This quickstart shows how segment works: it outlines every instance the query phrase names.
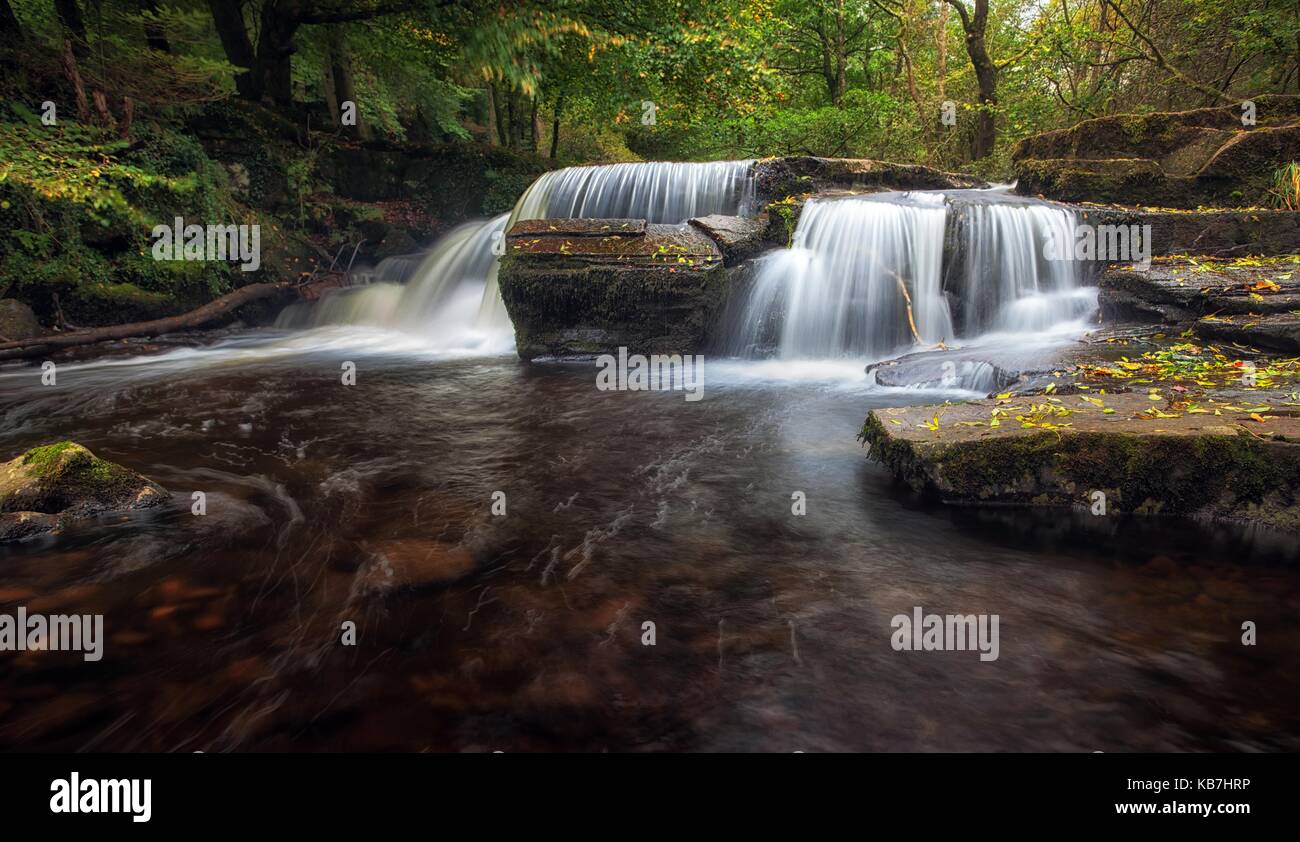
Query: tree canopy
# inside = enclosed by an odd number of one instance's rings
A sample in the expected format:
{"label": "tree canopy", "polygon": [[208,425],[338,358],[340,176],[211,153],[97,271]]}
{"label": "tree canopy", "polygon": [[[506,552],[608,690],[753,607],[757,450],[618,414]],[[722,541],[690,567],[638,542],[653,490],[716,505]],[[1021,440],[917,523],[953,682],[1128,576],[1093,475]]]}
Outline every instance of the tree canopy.
{"label": "tree canopy", "polygon": [[336,120],[343,102],[354,102],[359,120],[345,129],[360,138],[476,140],[575,162],[645,158],[695,159],[795,154],[868,156],[999,171],[1016,139],[1094,116],[1239,102],[1266,93],[1300,93],[1300,5],[1288,0],[577,0],[0,0],[0,34],[28,60],[57,66],[69,50],[91,90],[111,92],[105,109],[118,121],[122,96],[141,108],[168,109],[213,99],[241,97],[288,109],[315,107]]}

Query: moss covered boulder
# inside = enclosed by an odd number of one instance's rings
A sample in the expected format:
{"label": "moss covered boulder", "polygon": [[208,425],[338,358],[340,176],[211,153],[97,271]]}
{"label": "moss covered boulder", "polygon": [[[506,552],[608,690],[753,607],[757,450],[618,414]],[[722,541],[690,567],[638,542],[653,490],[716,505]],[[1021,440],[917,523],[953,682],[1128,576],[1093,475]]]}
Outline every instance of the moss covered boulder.
{"label": "moss covered boulder", "polygon": [[1177,410],[1144,394],[1123,394],[994,399],[963,404],[874,410],[867,418],[861,436],[873,456],[909,487],[952,504],[981,505],[1078,506],[1099,515],[1164,514],[1253,522],[1288,531],[1300,531],[1300,419],[1282,403],[1275,408],[1208,401],[1195,412]]}
{"label": "moss covered boulder", "polygon": [[71,521],[107,512],[142,509],[160,505],[169,498],[162,487],[133,471],[97,457],[83,446],[70,441],[35,448],[0,466],[0,542],[16,540],[56,530]]}
{"label": "moss covered boulder", "polygon": [[1177,112],[1112,115],[1086,120],[1070,128],[1039,134],[1020,141],[1012,152],[1018,192],[1066,201],[1091,201],[1116,204],[1190,208],[1201,205],[1246,206],[1265,204],[1274,169],[1300,156],[1300,96],[1260,96],[1254,101],[1255,121],[1243,125],[1243,108],[1235,104]]}

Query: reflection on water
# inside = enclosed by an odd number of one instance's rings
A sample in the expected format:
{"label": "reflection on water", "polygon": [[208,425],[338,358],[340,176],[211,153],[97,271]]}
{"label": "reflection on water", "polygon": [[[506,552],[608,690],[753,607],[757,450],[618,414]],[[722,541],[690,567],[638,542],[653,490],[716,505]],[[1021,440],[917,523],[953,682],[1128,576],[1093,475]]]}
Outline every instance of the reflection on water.
{"label": "reflection on water", "polygon": [[[61,367],[57,387],[39,386],[39,368],[0,369],[0,456],[66,437],[155,478],[176,495],[174,508],[89,524],[52,541],[0,549],[0,611],[104,613],[108,645],[98,664],[61,652],[0,655],[0,748],[193,751],[250,750],[1219,750],[1300,748],[1300,585],[1293,542],[1194,525],[934,508],[901,492],[854,440],[869,407],[936,397],[870,389],[850,367],[806,365],[794,378],[747,364],[709,365],[704,401],[687,403],[678,392],[597,392],[592,365],[525,366],[508,357],[458,359],[427,353],[396,334],[342,330],[247,337],[209,349]],[[999,613],[1002,657],[985,664],[973,652],[905,653],[889,648],[890,618],[918,606],[937,613]],[[1240,646],[1242,621],[1258,623],[1259,645]],[[189,514],[193,490],[207,492],[207,516]],[[342,361],[357,362],[357,386],[340,385]],[[357,623],[357,646],[339,644],[343,622]],[[791,515],[792,492],[806,492],[807,516]],[[505,492],[506,515],[490,511],[495,491]],[[645,622],[655,623],[656,646],[642,646]]]}

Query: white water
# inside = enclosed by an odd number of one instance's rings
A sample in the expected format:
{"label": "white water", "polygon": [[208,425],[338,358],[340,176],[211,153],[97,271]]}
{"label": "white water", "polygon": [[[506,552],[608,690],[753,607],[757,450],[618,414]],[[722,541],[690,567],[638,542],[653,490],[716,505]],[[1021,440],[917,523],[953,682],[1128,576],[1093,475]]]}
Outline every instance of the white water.
{"label": "white water", "polygon": [[755,193],[749,173],[752,160],[697,163],[651,162],[568,168],[546,173],[534,182],[521,198],[516,209],[516,218],[619,218],[644,219],[648,222],[672,224],[711,214],[743,215],[749,211]]}
{"label": "white water", "polygon": [[[1044,245],[1056,236],[1072,242],[1076,216],[1068,208],[993,191],[972,191],[888,193],[807,202],[801,215],[791,248],[766,257],[732,331],[730,350],[741,357],[770,356],[785,360],[874,359],[918,345],[929,346],[992,333],[1029,336],[1076,324],[1095,308],[1095,290],[1083,287],[1080,263],[1047,260]],[[917,335],[907,320],[909,299]],[[944,266],[945,240],[952,265]]]}
{"label": "white water", "polygon": [[957,192],[955,223],[963,246],[962,276],[958,282],[962,304],[962,320],[968,335],[989,330],[1024,332],[1042,331],[1059,322],[1080,318],[1090,309],[1096,298],[1082,294],[1081,262],[1047,259],[1047,243],[1074,242],[1077,219],[1073,211],[1054,204],[1005,195],[992,199],[970,198],[976,194]]}
{"label": "white water", "polygon": [[[503,214],[491,220],[460,225],[439,240],[413,271],[407,258],[381,262],[374,271],[375,281],[366,286],[329,293],[313,304],[289,308],[278,320],[277,327],[315,327],[349,325],[392,329],[420,336],[433,348],[451,353],[472,351],[495,353],[508,351],[513,343],[513,328],[503,310],[483,307],[489,285],[495,294],[496,252],[494,248],[504,235],[510,214]],[[406,283],[399,283],[403,275],[410,277]]]}
{"label": "white water", "polygon": [[504,353],[513,347],[513,329],[497,284],[498,255],[503,253],[505,233],[517,220],[543,218],[635,218],[660,223],[679,223],[694,217],[718,213],[736,215],[748,212],[754,193],[749,171],[752,160],[700,163],[636,163],[568,168],[544,174],[528,188],[512,212],[486,221],[463,224],[440,239],[412,272],[410,257],[390,258],[367,273],[353,273],[374,282],[365,287],[329,293],[316,304],[292,308],[276,322],[278,327],[310,327],[354,325],[394,329],[422,336],[434,349],[456,352]]}

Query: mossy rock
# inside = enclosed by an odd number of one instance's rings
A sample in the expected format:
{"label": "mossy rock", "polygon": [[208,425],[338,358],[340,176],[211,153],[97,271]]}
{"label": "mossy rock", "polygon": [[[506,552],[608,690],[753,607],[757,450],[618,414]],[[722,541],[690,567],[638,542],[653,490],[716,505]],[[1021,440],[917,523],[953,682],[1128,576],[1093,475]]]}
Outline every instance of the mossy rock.
{"label": "mossy rock", "polygon": [[13,299],[0,299],[0,336],[7,340],[20,340],[32,338],[38,336],[42,333],[42,329],[33,311],[23,303]]}
{"label": "mossy rock", "polygon": [[1243,126],[1240,103],[1180,112],[1111,115],[1084,121],[1070,128],[1042,133],[1021,140],[1012,152],[1018,192],[1065,201],[1083,201],[1178,208],[1206,206],[1250,206],[1268,203],[1273,171],[1300,155],[1300,96],[1264,96],[1256,99],[1257,122]]}
{"label": "mossy rock", "polygon": [[[874,458],[886,465],[900,482],[949,504],[1089,507],[1104,498],[1107,514],[1175,515],[1254,523],[1293,532],[1300,529],[1300,420],[1279,412],[1264,424],[1256,423],[1248,411],[1223,410],[1221,415],[1171,412],[1155,421],[1147,414],[1152,401],[1144,394],[1111,394],[1104,397],[1105,408],[1096,405],[1094,396],[1065,396],[1049,409],[1069,411],[1069,426],[1046,427],[1040,420],[1024,425],[1016,417],[1033,417],[1034,399],[988,400],[956,405],[883,409],[870,412],[860,436]],[[998,427],[990,426],[994,408],[1004,413]]]}
{"label": "mossy rock", "polygon": [[0,543],[54,530],[71,521],[107,512],[143,509],[160,505],[170,498],[162,487],[134,471],[95,456],[90,450],[71,440],[34,448],[0,466]]}

